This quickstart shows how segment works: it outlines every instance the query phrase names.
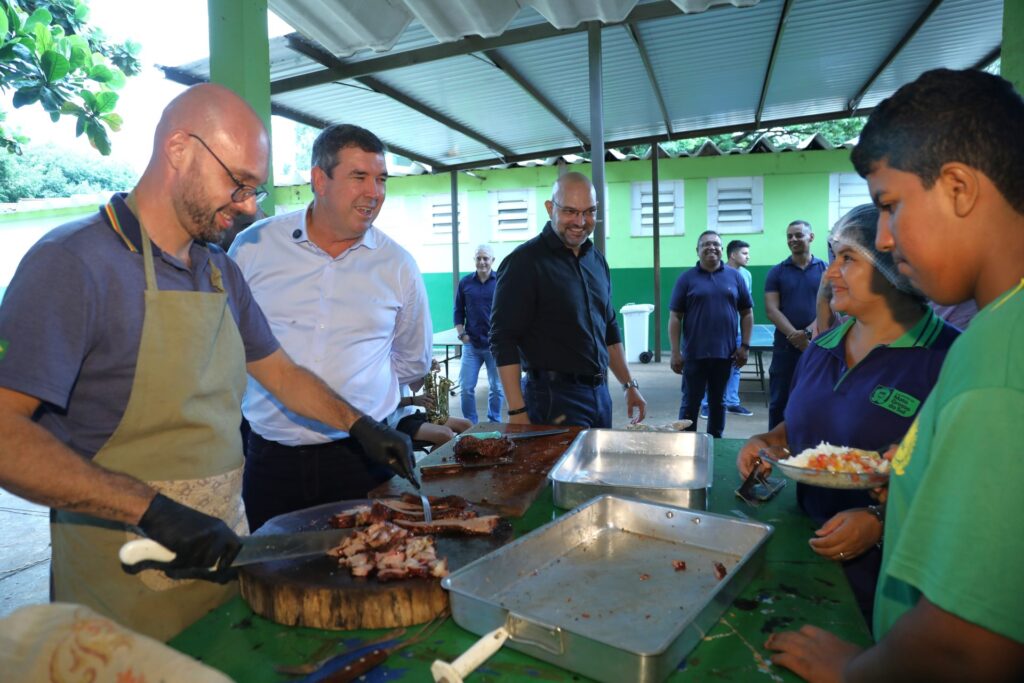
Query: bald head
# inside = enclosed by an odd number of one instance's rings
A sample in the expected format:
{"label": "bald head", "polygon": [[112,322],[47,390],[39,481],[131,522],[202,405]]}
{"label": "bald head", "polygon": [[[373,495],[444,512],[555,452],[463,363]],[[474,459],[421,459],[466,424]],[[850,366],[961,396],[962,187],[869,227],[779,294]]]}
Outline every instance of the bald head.
{"label": "bald head", "polygon": [[[140,204],[152,207],[148,215],[164,217],[167,221],[164,232],[176,238],[216,242],[240,214],[253,214],[258,207],[254,197],[267,178],[270,142],[264,123],[250,105],[229,89],[215,84],[201,84],[189,88],[172,100],[164,111],[155,131],[153,155],[136,191]],[[174,226],[168,218],[166,203],[173,209]],[[149,217],[149,224],[159,220]]]}
{"label": "bald head", "polygon": [[[569,172],[559,176],[553,185],[552,190],[552,200],[558,204],[562,204],[567,190],[572,189],[578,191],[588,192],[596,197],[594,188],[590,179],[585,175],[579,172]],[[591,204],[597,203],[595,199]]]}
{"label": "bald head", "polygon": [[571,172],[561,175],[553,185],[551,200],[544,202],[551,221],[552,229],[567,248],[578,254],[580,249],[594,229],[596,213],[596,192],[589,178],[577,172]]}

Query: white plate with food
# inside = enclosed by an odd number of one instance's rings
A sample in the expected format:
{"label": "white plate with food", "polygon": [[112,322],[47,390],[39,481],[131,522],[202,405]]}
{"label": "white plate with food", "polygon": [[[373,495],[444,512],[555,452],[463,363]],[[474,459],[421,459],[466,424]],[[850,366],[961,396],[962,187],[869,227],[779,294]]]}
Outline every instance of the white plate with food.
{"label": "white plate with food", "polygon": [[759,454],[762,459],[776,467],[786,476],[798,482],[827,488],[846,489],[871,489],[887,485],[889,478],[890,463],[877,452],[842,446],[836,446],[823,442],[817,446],[809,448],[794,456],[785,448],[762,449]]}

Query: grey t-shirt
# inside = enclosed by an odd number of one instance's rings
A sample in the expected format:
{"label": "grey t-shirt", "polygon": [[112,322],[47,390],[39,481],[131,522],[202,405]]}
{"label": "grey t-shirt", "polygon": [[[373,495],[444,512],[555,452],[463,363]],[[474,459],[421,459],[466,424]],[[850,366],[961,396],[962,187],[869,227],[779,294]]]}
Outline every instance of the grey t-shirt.
{"label": "grey t-shirt", "polygon": [[[124,195],[114,195],[112,202],[126,237],[140,250],[133,253],[113,229],[102,208],[97,214],[60,226],[43,237],[23,258],[0,306],[0,339],[6,350],[0,358],[0,386],[38,398],[44,403],[37,415],[40,424],[83,456],[92,457],[114,432],[126,408],[134,376],[143,323],[145,281],[139,224],[124,202]],[[230,309],[241,333],[247,363],[267,357],[279,346],[238,268],[218,246],[191,245],[189,269],[153,244],[157,285],[162,290],[212,292],[210,262],[221,271]]]}

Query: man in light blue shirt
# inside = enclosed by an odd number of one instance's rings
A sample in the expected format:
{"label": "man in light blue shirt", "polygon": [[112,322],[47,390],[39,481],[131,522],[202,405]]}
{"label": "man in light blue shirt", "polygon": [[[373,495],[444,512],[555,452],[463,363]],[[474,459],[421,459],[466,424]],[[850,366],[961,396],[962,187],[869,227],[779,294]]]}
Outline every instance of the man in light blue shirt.
{"label": "man in light blue shirt", "polygon": [[[313,201],[306,209],[260,221],[238,235],[230,250],[284,350],[300,365],[306,367],[372,417],[381,421],[398,408],[401,384],[418,384],[430,368],[432,332],[423,280],[413,256],[373,225],[385,198],[387,174],[383,144],[372,132],[346,123],[326,128],[314,143],[312,155]],[[301,417],[283,407],[257,382],[250,378],[242,409],[250,425],[243,493],[251,529],[275,515],[337,500],[366,497],[367,492],[392,475],[369,460],[349,434]]]}

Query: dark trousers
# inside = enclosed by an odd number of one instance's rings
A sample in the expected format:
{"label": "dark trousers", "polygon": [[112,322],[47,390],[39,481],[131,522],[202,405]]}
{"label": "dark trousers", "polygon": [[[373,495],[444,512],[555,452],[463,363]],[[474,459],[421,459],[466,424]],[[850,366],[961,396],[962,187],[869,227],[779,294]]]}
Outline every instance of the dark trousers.
{"label": "dark trousers", "polygon": [[606,382],[594,387],[539,378],[528,377],[522,381],[523,393],[531,423],[543,425],[568,425],[598,428],[610,428],[612,423],[612,405]]}
{"label": "dark trousers", "polygon": [[768,429],[771,429],[784,420],[784,413],[788,401],[792,379],[797,364],[801,356],[801,352],[786,341],[781,344],[777,342],[773,345],[772,358],[769,370],[770,377],[769,382],[770,396]]}
{"label": "dark trousers", "polygon": [[706,390],[709,416],[706,432],[716,438],[722,438],[725,422],[725,414],[724,395],[731,371],[732,359],[709,358],[709,359],[686,360],[683,368],[682,391],[682,400],[678,418],[691,420],[692,424],[688,431],[696,431],[699,409]]}
{"label": "dark trousers", "polygon": [[366,498],[369,491],[389,479],[393,474],[390,470],[371,461],[355,439],[349,438],[327,443],[307,446],[288,446],[264,439],[252,430],[246,443],[246,459],[243,478],[243,495],[250,531],[254,531],[272,517],[289,512],[335,501]]}

